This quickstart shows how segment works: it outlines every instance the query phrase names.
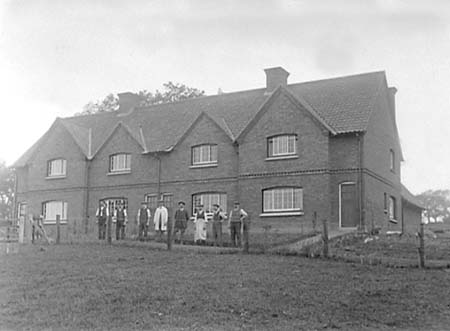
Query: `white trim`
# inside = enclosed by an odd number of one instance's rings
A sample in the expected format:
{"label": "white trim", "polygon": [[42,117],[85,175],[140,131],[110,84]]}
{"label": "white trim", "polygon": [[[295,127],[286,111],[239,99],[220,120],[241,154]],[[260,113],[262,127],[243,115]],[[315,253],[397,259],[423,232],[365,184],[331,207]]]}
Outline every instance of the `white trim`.
{"label": "white trim", "polygon": [[296,212],[268,212],[262,213],[258,216],[263,217],[274,217],[291,216],[300,216],[304,215],[304,212],[302,211],[298,211]]}
{"label": "white trim", "polygon": [[[46,225],[56,225],[56,220],[43,220],[43,224]],[[66,220],[60,220],[60,224],[63,225],[67,224],[69,222]]]}
{"label": "white trim", "polygon": [[[345,185],[355,185],[355,189],[356,187],[356,183],[351,181],[347,182],[343,182],[339,184],[339,222],[339,228],[353,228],[351,227],[342,227],[342,186]],[[355,228],[357,227],[352,227]]]}
{"label": "white trim", "polygon": [[50,179],[48,180],[55,179],[63,179],[68,177],[65,175],[54,175],[52,176],[46,176],[45,179]]}
{"label": "white trim", "polygon": [[298,154],[292,154],[294,155],[278,156],[268,157],[264,160],[267,161],[273,161],[282,160],[291,159],[295,159],[299,158]]}
{"label": "white trim", "polygon": [[211,163],[207,163],[191,165],[188,167],[192,169],[198,168],[218,167],[216,166],[218,166],[218,162],[209,162]]}
{"label": "white trim", "polygon": [[108,172],[107,174],[108,176],[119,175],[130,174],[131,172],[131,170],[119,170],[121,171]]}

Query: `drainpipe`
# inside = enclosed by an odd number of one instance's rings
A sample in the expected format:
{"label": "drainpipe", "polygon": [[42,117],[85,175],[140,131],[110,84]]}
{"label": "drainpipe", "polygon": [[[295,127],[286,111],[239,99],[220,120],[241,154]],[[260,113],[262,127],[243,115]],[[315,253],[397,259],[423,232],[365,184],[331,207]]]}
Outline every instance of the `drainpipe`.
{"label": "drainpipe", "polygon": [[158,162],[158,184],[157,188],[158,194],[158,201],[161,197],[161,155],[158,153],[156,153],[155,156],[157,158]]}
{"label": "drainpipe", "polygon": [[365,191],[363,174],[364,164],[364,147],[363,149],[364,141],[364,133],[357,133],[358,144],[359,168],[358,173],[359,199],[359,203],[360,223],[359,230],[362,231],[365,227],[365,203],[364,199],[365,195]]}
{"label": "drainpipe", "polygon": [[237,157],[237,176],[236,189],[236,193],[235,191],[236,196],[235,200],[241,201],[240,200],[240,165],[239,148],[239,144],[236,142],[234,142],[234,147]]}
{"label": "drainpipe", "polygon": [[18,170],[14,169],[14,184],[13,201],[13,205],[12,212],[11,219],[14,219],[16,214],[17,216],[18,214],[17,198],[18,180],[17,171]]}
{"label": "drainpipe", "polygon": [[85,196],[84,207],[85,227],[85,234],[88,234],[89,224],[89,214],[90,186],[90,169],[91,161],[90,159],[86,159],[85,168]]}

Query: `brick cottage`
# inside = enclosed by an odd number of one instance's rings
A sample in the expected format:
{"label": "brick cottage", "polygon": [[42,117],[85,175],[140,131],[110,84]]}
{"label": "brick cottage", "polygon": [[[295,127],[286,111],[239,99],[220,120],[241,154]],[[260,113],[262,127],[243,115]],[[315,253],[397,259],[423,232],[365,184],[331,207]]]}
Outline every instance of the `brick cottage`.
{"label": "brick cottage", "polygon": [[[421,206],[401,183],[400,164],[403,159],[395,117],[395,87],[388,87],[384,71],[301,83],[287,84],[288,72],[280,67],[266,69],[266,88],[228,93],[139,108],[140,97],[129,92],[119,94],[119,110],[110,112],[56,119],[50,128],[14,165],[17,177],[16,211],[18,215],[42,214],[50,230],[57,214],[62,215],[62,223],[83,222],[87,231],[95,232],[95,213],[100,201],[105,199],[112,207],[119,201],[125,202],[131,220],[135,219],[140,203],[145,199],[153,209],[161,196],[172,213],[178,200],[184,200],[191,212],[198,201],[204,203],[207,210],[217,201],[227,211],[237,199],[250,214],[255,229],[264,225],[311,228],[313,219],[328,219],[332,227],[342,227],[404,231],[417,228],[421,217]],[[130,222],[128,231],[135,232],[135,222]]]}

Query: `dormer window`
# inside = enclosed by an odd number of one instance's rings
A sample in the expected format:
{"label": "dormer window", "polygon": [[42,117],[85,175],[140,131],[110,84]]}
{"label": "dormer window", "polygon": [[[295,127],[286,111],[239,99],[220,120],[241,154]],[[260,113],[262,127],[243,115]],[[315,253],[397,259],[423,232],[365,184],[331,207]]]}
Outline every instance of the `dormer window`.
{"label": "dormer window", "polygon": [[131,155],[126,153],[119,153],[110,156],[109,168],[109,172],[112,173],[129,173],[131,170]]}
{"label": "dormer window", "polygon": [[297,156],[297,134],[284,134],[283,135],[279,135],[267,138],[267,158],[281,158],[293,156]]}
{"label": "dormer window", "polygon": [[66,175],[66,163],[67,163],[65,159],[52,159],[54,160],[49,160],[47,164],[47,177],[50,178],[58,178],[65,177]]}
{"label": "dormer window", "polygon": [[192,147],[191,155],[192,159],[192,166],[201,166],[216,165],[218,158],[218,152],[217,145],[213,144],[203,144],[196,146]]}

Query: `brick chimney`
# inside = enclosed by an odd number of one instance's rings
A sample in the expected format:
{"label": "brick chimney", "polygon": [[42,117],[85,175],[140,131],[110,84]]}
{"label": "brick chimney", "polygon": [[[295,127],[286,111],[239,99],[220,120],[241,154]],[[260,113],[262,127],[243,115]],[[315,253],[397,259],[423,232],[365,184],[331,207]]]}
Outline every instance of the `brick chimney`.
{"label": "brick chimney", "polygon": [[119,103],[119,107],[118,112],[121,113],[128,113],[134,107],[139,106],[139,105],[142,100],[142,98],[138,95],[131,92],[125,92],[121,93],[118,93]]}
{"label": "brick chimney", "polygon": [[274,91],[277,87],[281,86],[286,87],[287,85],[287,79],[290,73],[281,67],[272,67],[274,68],[270,68],[264,69],[264,70],[266,74],[266,93],[270,93]]}
{"label": "brick chimney", "polygon": [[395,96],[397,92],[397,88],[395,87],[388,87],[388,99],[389,107],[391,111],[394,121],[395,123],[396,119],[396,107]]}

